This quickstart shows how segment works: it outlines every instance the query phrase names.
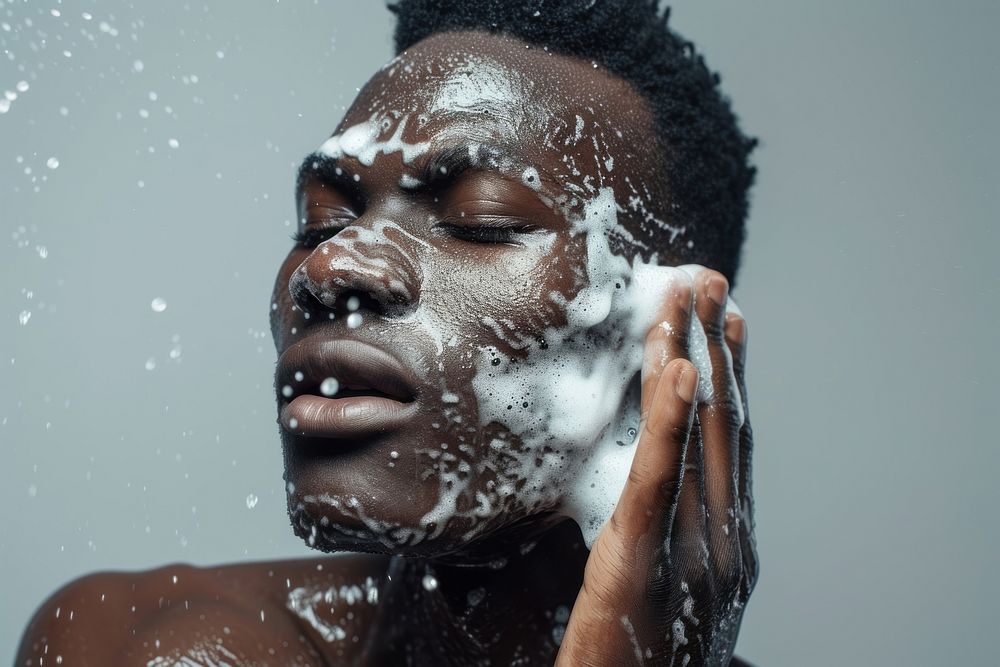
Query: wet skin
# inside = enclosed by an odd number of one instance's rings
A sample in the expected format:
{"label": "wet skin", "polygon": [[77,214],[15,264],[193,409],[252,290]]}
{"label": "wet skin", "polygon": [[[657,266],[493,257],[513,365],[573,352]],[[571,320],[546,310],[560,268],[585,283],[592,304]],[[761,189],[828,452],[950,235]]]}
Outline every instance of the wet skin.
{"label": "wet skin", "polygon": [[[647,363],[643,369],[643,428],[633,472],[619,507],[591,552],[560,510],[559,496],[527,489],[506,452],[524,452],[524,443],[501,423],[481,424],[472,383],[482,349],[510,361],[529,356],[550,328],[567,326],[566,306],[587,283],[586,235],[573,226],[583,205],[601,186],[613,189],[621,226],[639,245],[611,239],[624,254],[648,257],[651,219],[669,220],[668,193],[657,173],[650,112],[637,93],[603,69],[501,37],[459,32],[426,39],[376,75],[348,111],[337,133],[375,119],[379,142],[399,137],[410,153],[393,144],[369,157],[327,150],[305,160],[296,193],[301,236],[277,273],[270,320],[279,357],[276,388],[293,527],[311,546],[371,553],[201,569],[176,566],[139,574],[98,574],[73,582],[42,606],[25,635],[18,664],[127,664],[146,664],[161,657],[248,664],[553,664],[562,643],[561,664],[630,664],[646,660],[636,642],[659,664],[686,653],[693,664],[724,664],[731,654],[740,615],[723,604],[748,596],[757,572],[749,525],[749,428],[735,419],[727,378],[732,371],[742,387],[743,322],[710,299],[726,301],[723,277],[709,270],[671,294],[659,317],[679,333],[697,316],[709,334],[717,399],[697,406],[686,392],[693,374],[683,336],[653,333],[647,344],[669,350],[670,365]],[[667,561],[653,545],[671,543],[672,569],[686,572],[645,593],[654,567]],[[678,646],[672,623],[684,613],[702,618],[704,632]],[[683,264],[683,234],[656,248],[662,264]],[[446,479],[461,481],[454,505],[441,506]],[[326,376],[342,380],[337,394],[320,389]],[[634,626],[627,632],[618,619],[624,614]],[[692,589],[695,608],[683,606]]]}
{"label": "wet skin", "polygon": [[[279,395],[293,525],[303,537],[321,548],[346,546],[422,556],[467,550],[470,537],[482,538],[539,510],[528,490],[510,491],[524,475],[510,466],[510,455],[525,448],[503,425],[482,424],[471,384],[482,349],[494,350],[497,362],[524,358],[543,343],[547,329],[566,325],[565,305],[586,283],[586,237],[572,231],[570,218],[599,183],[619,189],[622,202],[632,193],[620,177],[627,172],[602,167],[603,155],[649,170],[636,150],[651,128],[649,115],[624,83],[602,72],[515,42],[449,35],[432,39],[384,69],[362,92],[340,125],[340,132],[375,119],[382,142],[396,135],[420,151],[386,150],[375,155],[370,166],[349,155],[331,162],[318,155],[305,161],[298,201],[303,243],[289,254],[276,280],[272,326],[279,355],[278,389],[289,387],[290,397]],[[407,406],[372,400],[349,407],[307,397],[327,373],[315,370],[297,384],[294,372],[324,354],[321,345],[338,338],[366,343],[400,361],[398,396]],[[453,518],[439,506],[445,474],[466,482]],[[351,329],[347,301],[355,296],[361,325]],[[339,419],[340,409],[367,410],[363,418]],[[533,409],[518,401],[511,412]]]}

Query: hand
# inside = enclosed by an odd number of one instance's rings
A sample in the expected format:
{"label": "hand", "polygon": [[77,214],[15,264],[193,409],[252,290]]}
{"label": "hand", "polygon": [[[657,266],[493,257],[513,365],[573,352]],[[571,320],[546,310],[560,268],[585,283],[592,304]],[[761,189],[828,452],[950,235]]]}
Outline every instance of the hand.
{"label": "hand", "polygon": [[[684,666],[730,664],[744,607],[757,579],[758,567],[753,531],[750,467],[752,436],[748,420],[744,374],[746,328],[742,316],[726,312],[728,284],[721,274],[707,269],[671,291],[645,341],[641,399],[642,429],[629,476],[613,515],[595,541],[557,659],[557,666],[653,664]],[[698,373],[689,359],[688,335],[691,317],[696,315],[705,330],[712,370],[711,392],[698,392]]]}

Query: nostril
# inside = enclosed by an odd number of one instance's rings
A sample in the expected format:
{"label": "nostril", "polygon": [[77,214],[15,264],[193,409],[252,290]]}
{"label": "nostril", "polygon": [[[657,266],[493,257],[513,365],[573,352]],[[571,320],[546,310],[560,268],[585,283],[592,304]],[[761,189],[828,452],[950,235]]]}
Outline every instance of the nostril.
{"label": "nostril", "polygon": [[294,304],[308,316],[315,314],[319,309],[332,307],[333,303],[332,296],[318,284],[310,278],[306,261],[296,269],[289,281],[288,290]]}

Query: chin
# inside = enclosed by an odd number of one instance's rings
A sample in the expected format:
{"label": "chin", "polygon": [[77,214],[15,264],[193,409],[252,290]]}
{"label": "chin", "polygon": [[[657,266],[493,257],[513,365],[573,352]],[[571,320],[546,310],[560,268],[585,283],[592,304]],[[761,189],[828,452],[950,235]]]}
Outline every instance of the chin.
{"label": "chin", "polygon": [[429,558],[465,563],[495,564],[513,549],[519,549],[565,518],[552,512],[529,513],[514,508],[485,517],[452,516],[440,526],[422,521],[425,515],[417,511],[406,517],[399,512],[383,513],[377,510],[384,506],[377,503],[367,508],[362,507],[356,496],[337,496],[330,493],[310,494],[304,488],[288,492],[288,510],[294,533],[312,548],[328,553],[357,552],[419,558]]}

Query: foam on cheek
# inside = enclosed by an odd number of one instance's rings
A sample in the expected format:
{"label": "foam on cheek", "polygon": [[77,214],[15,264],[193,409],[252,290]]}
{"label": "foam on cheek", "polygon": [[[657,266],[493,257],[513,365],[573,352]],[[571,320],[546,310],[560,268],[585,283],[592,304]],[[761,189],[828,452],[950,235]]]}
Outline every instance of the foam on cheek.
{"label": "foam on cheek", "polygon": [[[689,282],[701,267],[664,267],[638,262],[631,266],[625,258],[612,253],[608,240],[610,232],[618,228],[616,205],[611,188],[604,188],[585,206],[583,215],[575,224],[573,233],[587,233],[587,285],[565,304],[568,325],[546,330],[543,335],[548,347],[533,350],[526,359],[508,359],[492,348],[480,350],[473,387],[478,402],[481,426],[496,422],[521,439],[525,452],[511,452],[507,474],[527,481],[518,493],[521,505],[533,509],[559,509],[579,522],[588,547],[611,514],[626,481],[634,453],[639,423],[639,393],[635,379],[642,366],[644,337],[671,288],[679,282]],[[689,356],[701,375],[698,400],[710,400],[712,371],[705,333],[696,317],[692,318],[689,334]]]}

